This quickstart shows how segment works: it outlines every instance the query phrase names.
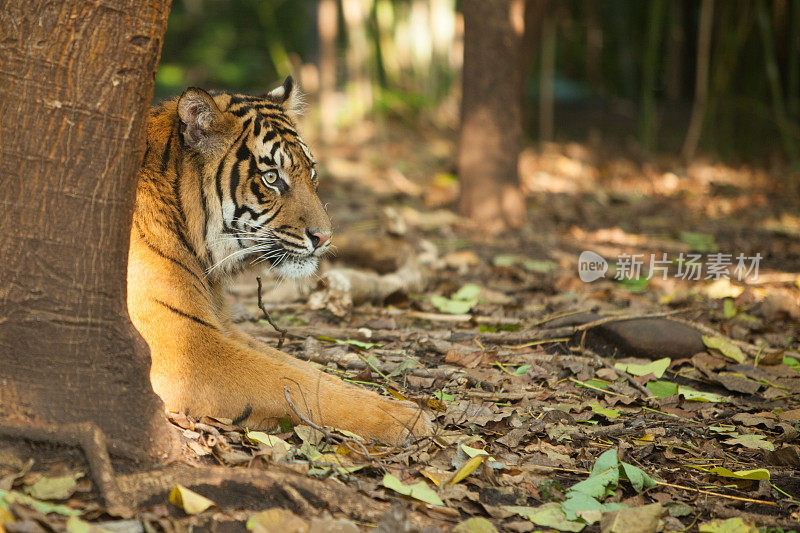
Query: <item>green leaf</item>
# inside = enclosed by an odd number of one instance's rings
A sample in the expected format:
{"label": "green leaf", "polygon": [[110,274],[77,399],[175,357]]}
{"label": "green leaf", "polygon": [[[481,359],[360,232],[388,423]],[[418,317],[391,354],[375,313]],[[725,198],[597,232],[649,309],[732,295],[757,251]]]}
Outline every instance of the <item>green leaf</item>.
{"label": "green leaf", "polygon": [[317,335],[317,339],[325,342],[329,342],[336,343],[342,345],[348,345],[365,350],[368,350],[372,348],[382,346],[382,343],[373,343],[367,342],[351,339],[338,339],[321,335]]}
{"label": "green leaf", "polygon": [[24,505],[44,514],[56,513],[65,516],[76,516],[81,514],[81,511],[69,508],[63,505],[53,504],[46,502],[40,501],[28,495],[15,491],[0,490],[0,507],[7,510],[9,505],[13,503]]}
{"label": "green leaf", "polygon": [[800,360],[787,356],[785,356],[784,354],[782,363],[790,367],[799,372],[800,372]]}
{"label": "green leaf", "polygon": [[509,267],[513,266],[521,261],[523,259],[519,256],[510,254],[501,254],[494,257],[492,262],[494,266],[501,267]]}
{"label": "green leaf", "polygon": [[443,296],[435,295],[430,297],[431,304],[439,310],[445,313],[452,314],[467,314],[477,303],[477,299],[470,301],[452,300]]}
{"label": "green leaf", "polygon": [[532,365],[528,364],[524,365],[522,365],[516,369],[513,373],[515,375],[522,375],[526,374],[529,369],[530,369]]}
{"label": "green leaf", "polygon": [[384,475],[382,482],[383,486],[394,491],[430,504],[435,505],[443,506],[444,504],[435,491],[430,488],[423,480],[413,485],[405,485],[394,475],[388,473]]}
{"label": "green leaf", "polygon": [[551,502],[537,507],[519,506],[510,506],[504,505],[502,508],[529,520],[535,524],[543,527],[547,527],[569,532],[580,532],[585,528],[586,524],[582,521],[568,520],[560,504],[556,502]]}
{"label": "green leaf", "polygon": [[620,412],[616,410],[608,408],[603,407],[596,403],[590,405],[591,410],[595,413],[606,417],[614,419],[620,417]]}
{"label": "green leaf", "polygon": [[410,370],[420,365],[419,360],[413,357],[409,357],[405,359],[391,371],[388,375],[388,377],[394,377],[402,374],[409,370]]}
{"label": "green leaf", "polygon": [[720,337],[715,337],[703,335],[702,338],[705,345],[709,348],[718,350],[725,356],[738,363],[743,363],[746,358],[744,353],[734,344]]}
{"label": "green leaf", "polygon": [[769,451],[774,451],[776,447],[770,442],[763,439],[767,438],[763,435],[745,434],[747,435],[740,435],[724,441],[725,444],[734,445],[740,445],[750,449],[761,449]]}
{"label": "green leaf", "polygon": [[656,485],[655,481],[643,471],[635,466],[624,462],[620,462],[625,476],[633,486],[637,493],[641,493],[644,489],[652,487]]}
{"label": "green leaf", "polygon": [[726,298],[723,302],[723,314],[724,318],[728,319],[732,318],[736,315],[738,311],[732,298]]}
{"label": "green leaf", "polygon": [[699,524],[699,533],[758,533],[758,529],[757,527],[746,524],[741,518],[738,517],[725,520],[719,519]]}
{"label": "green leaf", "polygon": [[479,285],[472,283],[467,283],[461,287],[458,291],[451,296],[452,300],[471,301],[477,299],[481,289]]}
{"label": "green leaf", "polygon": [[542,274],[546,274],[558,268],[558,264],[552,261],[544,260],[539,260],[525,259],[523,262],[523,266],[527,271],[534,272]]}
{"label": "green leaf", "polygon": [[[568,520],[577,520],[580,514],[593,511],[603,512],[605,509],[604,505],[595,498],[583,492],[569,492],[566,499],[561,504],[562,510]],[[585,520],[589,523],[592,523],[596,520]]]}
{"label": "green leaf", "polygon": [[246,438],[253,442],[260,443],[277,450],[285,454],[291,449],[291,445],[287,442],[279,437],[258,431],[246,431]]}
{"label": "green leaf", "polygon": [[642,376],[652,374],[657,378],[661,378],[671,362],[671,358],[667,357],[665,358],[659,359],[646,364],[622,363],[616,363],[615,368],[635,376]]}
{"label": "green leaf", "polygon": [[678,385],[678,393],[684,396],[687,401],[708,402],[713,403],[717,403],[725,401],[724,397],[717,394],[698,391],[689,387]]}
{"label": "green leaf", "polygon": [[452,529],[452,533],[498,533],[494,525],[487,519],[480,517],[473,517],[457,525]]}
{"label": "green leaf", "polygon": [[610,449],[599,456],[594,465],[589,478],[577,483],[568,489],[566,494],[567,498],[562,504],[562,508],[569,520],[577,519],[579,511],[600,511],[604,509],[599,500],[605,497],[607,489],[610,485],[616,487],[619,480],[619,462],[616,449]]}
{"label": "green leaf", "polygon": [[[612,471],[618,466],[619,461],[616,449],[612,448],[600,455],[593,466],[591,476],[596,476],[605,475],[607,472]],[[614,480],[618,480],[618,475]]]}
{"label": "green leaf", "polygon": [[646,384],[647,389],[651,391],[656,398],[666,398],[678,394],[679,386],[675,383],[667,381],[651,381]]}
{"label": "green leaf", "polygon": [[647,277],[640,277],[636,278],[629,278],[615,279],[616,283],[629,292],[633,294],[641,294],[647,291],[649,280]]}
{"label": "green leaf", "polygon": [[746,480],[770,480],[770,472],[766,469],[758,469],[738,471],[731,471],[722,467],[715,467],[707,471],[710,473],[722,477]]}
{"label": "green leaf", "polygon": [[83,472],[69,475],[54,477],[42,477],[24,490],[32,497],[41,500],[63,500],[69,498],[74,492],[77,485],[77,480],[83,477]]}
{"label": "green leaf", "polygon": [[67,533],[111,533],[111,530],[103,528],[85,521],[75,516],[71,516],[66,523],[66,529]]}
{"label": "green leaf", "polygon": [[490,455],[485,450],[468,446],[463,443],[460,447],[465,454],[471,458],[482,455],[486,456]]}
{"label": "green leaf", "polygon": [[680,234],[680,240],[689,245],[692,251],[699,252],[712,252],[717,250],[717,246],[713,235],[708,234],[682,231]]}
{"label": "green leaf", "polygon": [[610,388],[610,386],[608,382],[592,378],[585,382],[575,381],[576,386],[580,387],[589,388],[597,388],[601,389],[606,390]]}

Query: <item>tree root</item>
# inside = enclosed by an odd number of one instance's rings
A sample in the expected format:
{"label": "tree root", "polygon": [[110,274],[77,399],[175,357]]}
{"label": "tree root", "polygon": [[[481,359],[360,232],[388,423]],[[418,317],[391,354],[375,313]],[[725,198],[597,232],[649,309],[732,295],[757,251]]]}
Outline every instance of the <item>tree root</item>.
{"label": "tree root", "polygon": [[103,432],[94,424],[90,422],[77,423],[58,426],[53,424],[43,425],[15,424],[4,421],[0,429],[0,436],[19,439],[78,447],[82,449],[89,465],[92,476],[105,503],[107,512],[112,515],[129,518],[134,515],[133,511],[124,503],[126,500],[118,488]]}
{"label": "tree root", "polygon": [[349,487],[332,480],[322,481],[309,478],[283,467],[270,465],[269,470],[249,469],[235,469],[224,467],[193,467],[181,464],[173,464],[161,469],[116,476],[106,446],[105,434],[91,422],[62,425],[36,425],[3,422],[0,426],[0,436],[9,438],[82,448],[92,475],[109,514],[125,518],[134,517],[136,508],[165,502],[169,491],[177,484],[197,489],[223,507],[227,499],[233,506],[238,501],[248,501],[253,509],[281,506],[306,515],[310,510],[340,512],[357,520],[376,522],[388,511],[390,505],[368,498]]}
{"label": "tree root", "polygon": [[271,464],[268,470],[221,467],[192,467],[176,464],[163,469],[119,476],[117,480],[122,492],[138,507],[166,502],[166,494],[177,484],[181,484],[215,501],[220,507],[235,506],[257,510],[275,507],[283,507],[305,516],[311,510],[318,512],[326,511],[344,514],[357,520],[375,523],[389,508],[389,504],[377,501],[360,494],[354,489],[333,480],[322,481],[306,477],[284,467]]}

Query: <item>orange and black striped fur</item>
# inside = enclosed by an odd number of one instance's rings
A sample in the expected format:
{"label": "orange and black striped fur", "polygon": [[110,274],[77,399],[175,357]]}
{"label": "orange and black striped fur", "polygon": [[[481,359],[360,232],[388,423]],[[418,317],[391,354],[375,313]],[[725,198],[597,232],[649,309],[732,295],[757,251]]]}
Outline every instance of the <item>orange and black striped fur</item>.
{"label": "orange and black striped fur", "polygon": [[295,406],[317,423],[336,427],[385,442],[400,443],[412,432],[417,435],[429,433],[431,423],[414,405],[389,399],[346,383],[265,344],[234,328],[223,301],[226,283],[230,276],[253,265],[268,265],[282,276],[296,278],[311,275],[330,242],[331,224],[316,192],[317,178],[311,153],[298,135],[292,117],[293,85],[290,77],[283,85],[261,97],[219,93],[213,95],[195,88],[153,110],[149,118],[146,155],[140,170],[128,263],[128,307],[133,323],[148,343],[152,358],[151,383],[170,410],[222,417],[250,427],[274,427],[279,418],[299,419],[285,399],[284,387],[288,387]]}

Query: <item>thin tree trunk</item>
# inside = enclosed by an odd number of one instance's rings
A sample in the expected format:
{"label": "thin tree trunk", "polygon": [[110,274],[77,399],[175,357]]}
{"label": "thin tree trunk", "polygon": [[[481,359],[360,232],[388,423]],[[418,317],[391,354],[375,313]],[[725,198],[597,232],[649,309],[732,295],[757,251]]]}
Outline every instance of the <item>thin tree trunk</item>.
{"label": "thin tree trunk", "polygon": [[643,76],[641,89],[639,122],[640,141],[644,150],[649,152],[655,149],[656,139],[656,126],[657,119],[655,93],[655,87],[659,63],[659,57],[662,44],[661,39],[665,9],[665,0],[652,0],[649,5],[647,36],[647,42],[644,55]]}
{"label": "thin tree trunk", "polygon": [[599,11],[601,7],[597,0],[591,0],[585,3],[586,17],[586,75],[590,86],[596,90],[603,92],[605,88],[602,65],[602,58],[604,43],[604,31]]}
{"label": "thin tree trunk", "polygon": [[556,27],[553,9],[548,9],[543,20],[541,35],[541,58],[539,115],[539,139],[543,142],[551,142],[554,138],[554,86],[556,51]]}
{"label": "thin tree trunk", "polygon": [[707,119],[706,124],[714,124],[714,130],[708,138],[713,140],[715,150],[730,152],[734,151],[732,137],[735,131],[734,127],[728,124],[730,120],[730,113],[719,112],[721,105],[728,92],[739,62],[742,56],[742,52],[754,25],[753,4],[723,3],[720,6],[719,21],[720,27],[727,30],[718,32],[718,43],[714,52],[713,74],[710,83],[710,90],[706,113]]}
{"label": "thin tree trunk", "polygon": [[690,122],[682,151],[683,160],[689,161],[694,157],[699,141],[705,117],[708,98],[708,89],[709,71],[714,4],[713,0],[702,0],[698,32],[696,79],[694,101]]}
{"label": "thin tree trunk", "polygon": [[796,134],[786,117],[786,110],[783,97],[778,66],[775,54],[772,30],[767,3],[763,0],[757,0],[757,19],[762,39],[764,63],[770,88],[774,119],[778,126],[786,154],[795,163],[799,157]]}
{"label": "thin tree trunk", "polygon": [[320,131],[322,140],[327,143],[331,142],[335,133],[336,111],[335,95],[336,85],[336,39],[338,32],[338,12],[336,0],[320,0],[318,6],[318,26],[320,49]]}
{"label": "thin tree trunk", "polygon": [[372,85],[369,77],[368,64],[369,44],[366,29],[366,24],[369,11],[367,0],[342,0],[343,16],[347,34],[347,49],[345,59],[347,70],[347,88],[350,98],[351,119],[357,120],[364,116],[371,108],[373,102]]}
{"label": "thin tree trunk", "polygon": [[143,151],[145,119],[153,91],[154,77],[169,8],[169,0],[116,0],[100,3],[77,0],[5,0],[0,9],[0,199],[0,420],[42,427],[72,423],[93,422],[108,436],[112,451],[162,457],[172,443],[161,400],[154,394],[149,381],[150,358],[146,345],[130,323],[126,307],[126,264],[137,171]]}
{"label": "thin tree trunk", "polygon": [[800,118],[800,0],[792,0],[791,4],[790,15],[789,33],[787,38],[788,48],[788,72],[787,76],[788,96],[788,109],[790,116],[794,119]]}
{"label": "thin tree trunk", "polygon": [[480,0],[465,0],[462,4],[465,22],[465,34],[460,137],[458,164],[461,185],[460,208],[462,214],[470,218],[475,227],[486,234],[496,234],[511,228],[521,227],[525,219],[525,203],[519,187],[517,166],[522,131],[521,116],[521,98],[522,82],[519,60],[522,24],[512,24],[511,9],[513,0],[499,0],[491,3]]}
{"label": "thin tree trunk", "polygon": [[683,84],[684,28],[683,24],[684,14],[684,0],[670,0],[668,18],[667,47],[665,61],[665,90],[667,101],[676,102],[680,101],[683,95]]}

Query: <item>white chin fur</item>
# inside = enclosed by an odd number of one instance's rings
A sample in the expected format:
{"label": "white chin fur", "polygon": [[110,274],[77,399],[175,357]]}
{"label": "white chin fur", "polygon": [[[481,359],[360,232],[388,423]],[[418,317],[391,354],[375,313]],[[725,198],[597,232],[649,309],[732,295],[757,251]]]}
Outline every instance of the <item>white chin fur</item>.
{"label": "white chin fur", "polygon": [[315,273],[318,267],[319,261],[317,257],[310,256],[300,259],[288,258],[280,263],[275,269],[278,274],[286,278],[295,279],[300,279],[309,277]]}

